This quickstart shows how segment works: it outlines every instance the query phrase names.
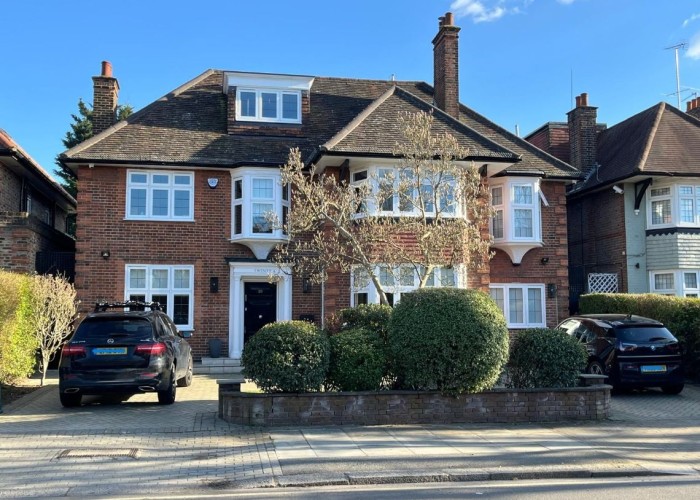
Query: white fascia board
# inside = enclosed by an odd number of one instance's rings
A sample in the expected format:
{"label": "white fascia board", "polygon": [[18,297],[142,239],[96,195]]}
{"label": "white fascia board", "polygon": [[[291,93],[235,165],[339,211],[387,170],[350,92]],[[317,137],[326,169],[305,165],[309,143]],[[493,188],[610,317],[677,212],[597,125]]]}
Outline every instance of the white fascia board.
{"label": "white fascia board", "polygon": [[309,91],[315,78],[311,76],[293,75],[280,75],[260,73],[227,72],[225,78],[224,93],[227,93],[229,87],[271,88],[278,89],[304,91]]}

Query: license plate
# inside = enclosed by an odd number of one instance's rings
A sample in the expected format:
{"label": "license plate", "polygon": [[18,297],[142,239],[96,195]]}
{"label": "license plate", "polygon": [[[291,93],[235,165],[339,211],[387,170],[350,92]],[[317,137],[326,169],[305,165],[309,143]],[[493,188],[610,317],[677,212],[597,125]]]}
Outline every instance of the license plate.
{"label": "license plate", "polygon": [[645,366],[641,366],[641,373],[663,373],[667,371],[666,365],[643,365]]}
{"label": "license plate", "polygon": [[127,347],[107,347],[103,348],[93,348],[93,354],[98,356],[103,355],[123,355],[127,354]]}

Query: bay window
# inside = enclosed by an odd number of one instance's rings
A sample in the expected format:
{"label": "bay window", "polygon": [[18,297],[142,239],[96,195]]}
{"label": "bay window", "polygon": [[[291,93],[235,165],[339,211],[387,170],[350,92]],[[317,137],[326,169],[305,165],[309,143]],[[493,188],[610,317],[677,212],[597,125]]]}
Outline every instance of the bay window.
{"label": "bay window", "polygon": [[663,270],[650,272],[650,292],[665,295],[674,296],[700,298],[700,269],[674,269],[672,270]]}
{"label": "bay window", "polygon": [[[418,290],[420,283],[420,277],[412,265],[391,266],[387,265],[378,265],[375,270],[380,283],[387,297],[389,304],[393,306],[400,301],[402,294]],[[351,303],[353,307],[361,304],[380,303],[379,295],[365,270],[357,266],[351,273],[352,292]],[[461,287],[460,266],[451,267],[441,266],[433,269],[426,281],[426,287]]]}
{"label": "bay window", "polygon": [[289,212],[290,202],[290,187],[281,185],[280,171],[276,169],[256,168],[240,168],[232,171],[232,218],[231,241],[241,243],[249,247],[260,260],[266,258],[269,252],[276,244],[286,241],[285,229],[278,227],[285,223]]}
{"label": "bay window", "polygon": [[700,227],[700,184],[694,184],[688,181],[680,181],[675,183],[663,183],[649,189],[647,199],[647,213],[648,229],[675,227]]}

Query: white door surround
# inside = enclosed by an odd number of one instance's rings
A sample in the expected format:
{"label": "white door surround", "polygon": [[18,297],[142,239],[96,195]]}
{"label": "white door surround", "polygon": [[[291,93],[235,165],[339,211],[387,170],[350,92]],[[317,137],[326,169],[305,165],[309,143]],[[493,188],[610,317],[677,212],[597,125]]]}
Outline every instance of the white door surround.
{"label": "white door surround", "polygon": [[277,283],[277,294],[276,301],[277,305],[276,316],[277,321],[292,320],[292,286],[291,271],[288,267],[280,270],[276,264],[261,262],[244,263],[240,262],[230,262],[230,292],[229,315],[229,358],[240,359],[242,354],[244,334],[244,282],[261,282],[272,281]]}

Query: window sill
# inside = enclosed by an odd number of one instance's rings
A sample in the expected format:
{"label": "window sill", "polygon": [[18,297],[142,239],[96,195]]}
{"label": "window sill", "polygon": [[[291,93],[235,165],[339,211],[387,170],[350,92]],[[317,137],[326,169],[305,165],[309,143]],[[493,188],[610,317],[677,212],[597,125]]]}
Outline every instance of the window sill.
{"label": "window sill", "polygon": [[161,218],[142,218],[126,217],[122,220],[126,221],[147,222],[191,222],[189,223],[195,222],[194,218],[186,219]]}

